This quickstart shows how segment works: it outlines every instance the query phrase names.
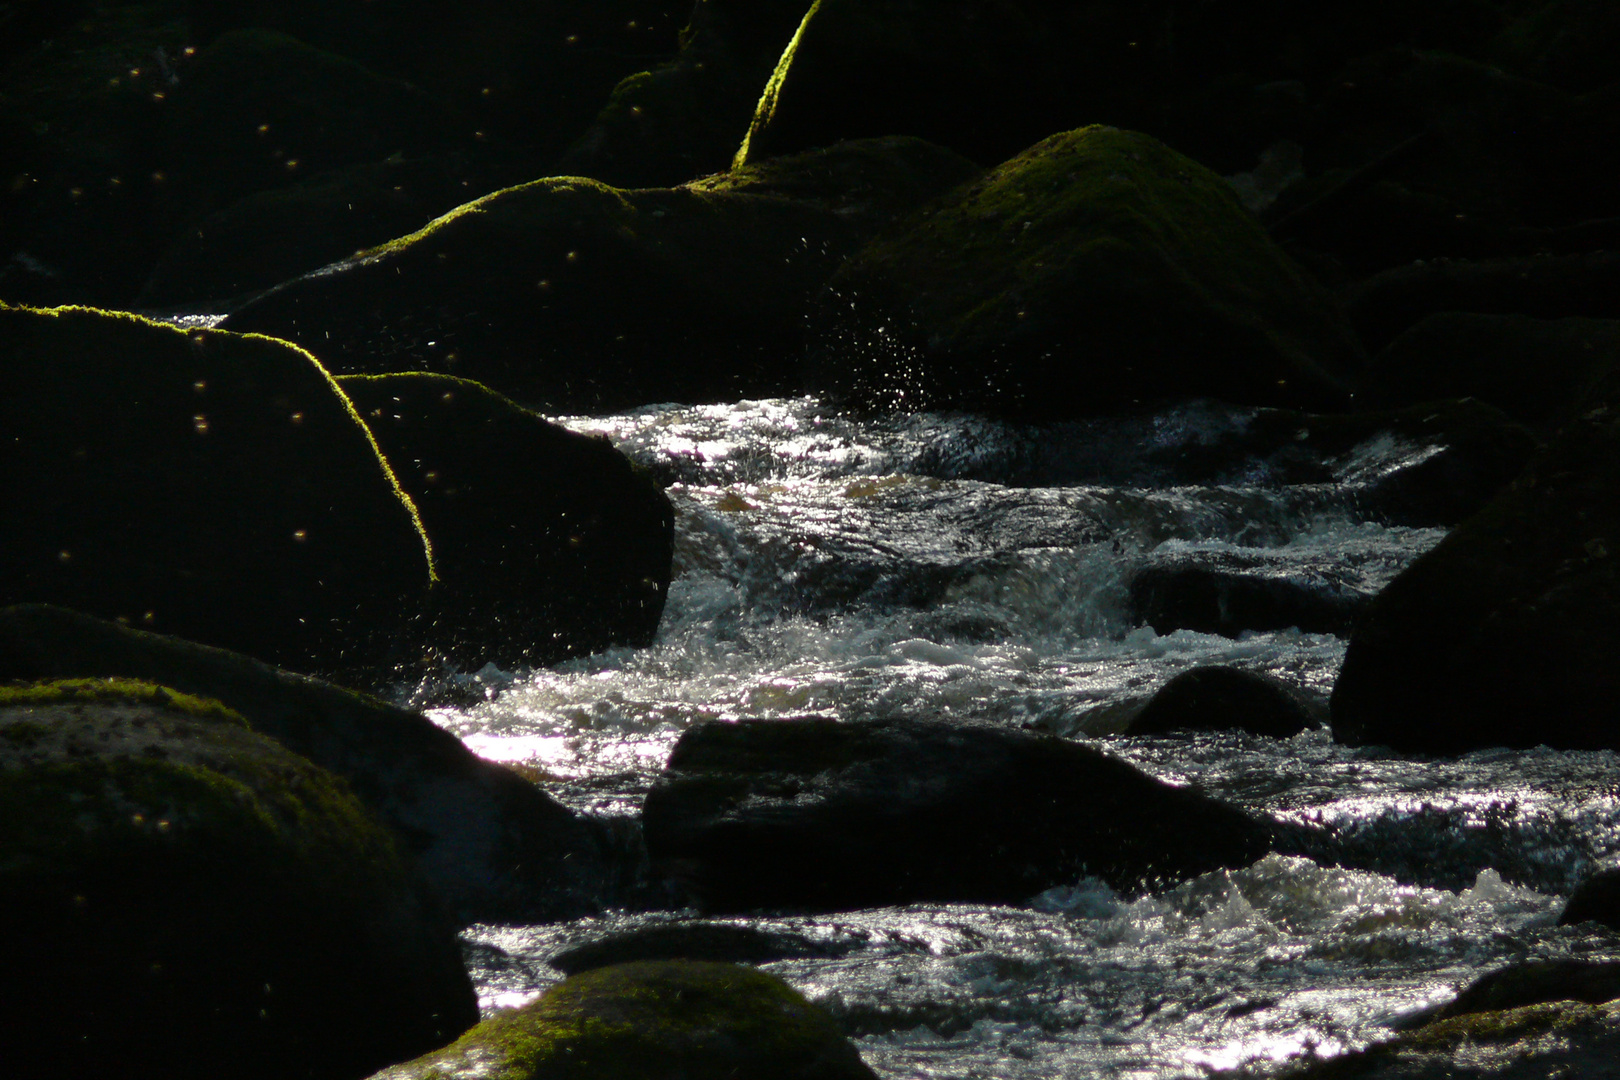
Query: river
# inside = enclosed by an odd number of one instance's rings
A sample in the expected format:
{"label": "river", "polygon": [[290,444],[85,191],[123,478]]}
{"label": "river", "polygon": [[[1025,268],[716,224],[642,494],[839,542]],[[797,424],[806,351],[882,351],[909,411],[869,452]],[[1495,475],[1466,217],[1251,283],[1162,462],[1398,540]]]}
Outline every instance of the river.
{"label": "river", "polygon": [[[1431,451],[1386,436],[1324,463],[1332,480],[1292,484],[1261,459],[1235,461],[1195,485],[1179,463],[1250,422],[1254,412],[1199,402],[1123,419],[1034,426],[929,414],[854,420],[806,398],[707,406],[657,406],[618,416],[562,418],[570,427],[603,432],[667,483],[677,516],[676,572],[657,642],[540,670],[462,672],[413,691],[433,718],[484,756],[523,767],[576,809],[633,816],[678,735],[699,721],[747,718],[912,716],[990,722],[1094,741],[1165,780],[1195,784],[1248,809],[1326,827],[1336,839],[1337,863],[1276,855],[1145,898],[1118,895],[1096,880],[1064,882],[1018,906],[925,905],[820,915],[721,920],[801,935],[822,953],[763,965],[833,1011],[883,1078],[1151,1078],[1273,1075],[1305,1055],[1331,1056],[1388,1036],[1399,1023],[1479,974],[1521,958],[1620,955],[1620,934],[1555,923],[1574,882],[1620,846],[1620,773],[1613,753],[1485,751],[1436,762],[1334,743],[1324,729],[1277,741],[1234,731],[1160,738],[1111,735],[1109,705],[1150,692],[1180,670],[1218,662],[1272,674],[1325,701],[1344,653],[1344,638],[1292,629],[1224,636],[1135,625],[1128,593],[1131,574],[1158,559],[1237,556],[1278,576],[1372,593],[1445,534],[1441,528],[1386,524],[1364,511],[1366,485],[1418,463]],[[484,1008],[521,1004],[563,976],[546,961],[567,946],[681,917],[682,913],[604,910],[598,917],[540,926],[474,925],[463,937]]]}

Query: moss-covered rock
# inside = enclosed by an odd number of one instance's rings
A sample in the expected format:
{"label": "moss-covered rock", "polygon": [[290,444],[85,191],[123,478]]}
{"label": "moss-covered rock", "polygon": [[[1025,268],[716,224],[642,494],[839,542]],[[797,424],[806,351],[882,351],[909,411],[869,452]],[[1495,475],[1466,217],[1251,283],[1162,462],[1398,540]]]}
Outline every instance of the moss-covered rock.
{"label": "moss-covered rock", "polygon": [[1332,698],[1333,731],[1342,742],[1384,744],[1410,751],[1453,753],[1490,746],[1620,747],[1620,732],[1613,706],[1620,689],[1620,672],[1612,662],[1620,640],[1615,614],[1620,610],[1620,507],[1613,495],[1620,482],[1620,414],[1600,405],[1569,424],[1511,486],[1391,582],[1364,614],[1352,638]]}
{"label": "moss-covered rock", "polygon": [[776,977],[744,967],[693,961],[648,961],[596,969],[563,981],[528,1007],[495,1015],[443,1050],[381,1072],[372,1080],[593,1080],[605,1077],[627,1080],[870,1080],[875,1076],[826,1013]]}
{"label": "moss-covered rock", "polygon": [[1432,315],[1404,332],[1381,351],[1359,381],[1357,400],[1371,407],[1414,404],[1444,398],[1474,397],[1497,407],[1521,422],[1549,431],[1568,419],[1620,360],[1620,320],[1575,318],[1545,320],[1519,315],[1494,315],[1451,312]]}
{"label": "moss-covered rock", "polygon": [[1359,349],[1328,298],[1266,236],[1223,180],[1149,136],[1094,126],[1051,137],[899,223],[868,245],[832,279],[811,350],[812,383],[868,407],[961,408],[1039,416],[1083,416],[1146,400],[1208,396],[1238,402],[1303,406],[1339,404],[1344,395],[1338,376],[1357,363]]}
{"label": "moss-covered rock", "polygon": [[[840,259],[885,220],[897,202],[919,203],[960,180],[968,167],[955,155],[898,139],[881,145],[839,149],[782,164],[765,178],[752,174],[669,189],[624,191],[579,178],[549,178],[499,192],[450,212],[418,232],[270,291],[230,317],[230,328],[263,331],[318,347],[324,359],[346,374],[426,369],[473,378],[546,411],[611,409],[660,401],[709,401],[793,390],[799,378],[791,359],[802,340],[805,307]],[[809,200],[782,196],[784,173],[812,176],[822,194]],[[855,190],[838,196],[831,189],[846,173]],[[874,158],[880,162],[846,170],[841,162]]]}
{"label": "moss-covered rock", "polygon": [[348,400],[313,356],[283,342],[204,329],[185,330],[126,315],[75,308],[41,310],[0,305],[0,365],[6,384],[0,399],[0,428],[6,431],[0,492],[11,538],[0,552],[0,603],[52,602],[300,667],[333,668],[376,661],[399,618],[401,599],[420,595],[431,584],[431,554],[414,511]]}
{"label": "moss-covered rock", "polygon": [[0,680],[46,680],[91,675],[143,680],[225,703],[257,731],[341,777],[393,833],[447,911],[460,923],[566,918],[608,903],[636,865],[602,825],[573,814],[521,776],[473,755],[459,740],[422,715],[322,681],[284,671],[240,655],[42,605],[0,608]]}
{"label": "moss-covered rock", "polygon": [[449,923],[424,893],[392,840],[337,778],[249,729],[240,716],[213,702],[151,685],[98,679],[0,689],[0,891],[7,917],[0,933],[0,1029],[6,1037],[8,1075],[23,1078],[104,1075],[175,1078],[215,1076],[348,1078],[443,1043],[477,1021],[477,1008]]}
{"label": "moss-covered rock", "polygon": [[338,381],[376,437],[433,539],[439,579],[428,600],[428,625],[416,629],[439,654],[468,665],[549,662],[616,644],[648,645],[656,632],[670,581],[673,546],[673,509],[659,487],[605,439],[585,436],[554,425],[476,383],[446,375],[419,373],[378,376],[343,376]]}
{"label": "moss-covered rock", "polygon": [[1466,1015],[1437,1021],[1383,1043],[1285,1072],[1284,1080],[1481,1080],[1510,1077],[1577,1077],[1606,1080],[1616,1077],[1615,1062],[1620,1050],[1620,1007],[1613,1003],[1595,1005],[1564,1001]]}
{"label": "moss-covered rock", "polygon": [[773,720],[702,724],[687,731],[671,754],[665,778],[647,795],[643,815],[647,848],[654,865],[711,910],[832,910],[917,902],[1018,902],[1059,883],[1094,874],[1121,891],[1152,889],[1221,867],[1245,866],[1270,850],[1270,826],[1199,792],[1161,783],[1122,761],[1079,743],[988,727],[897,721]]}

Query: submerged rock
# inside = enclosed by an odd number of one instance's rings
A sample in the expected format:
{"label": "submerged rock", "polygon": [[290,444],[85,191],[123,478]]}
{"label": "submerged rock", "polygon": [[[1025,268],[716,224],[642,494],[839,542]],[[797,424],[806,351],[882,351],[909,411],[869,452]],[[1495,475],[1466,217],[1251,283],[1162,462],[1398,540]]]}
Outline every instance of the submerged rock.
{"label": "submerged rock", "polygon": [[0,1028],[6,1041],[6,1075],[23,1079],[105,1075],[172,1080],[219,1076],[280,1080],[292,1075],[343,1080],[444,1043],[477,1021],[476,1002],[449,922],[423,892],[393,840],[336,777],[259,734],[221,704],[145,683],[95,679],[0,689],[0,891],[6,915],[0,936]]}
{"label": "submerged rock", "polygon": [[1620,485],[1620,413],[1600,406],[1569,424],[1511,486],[1393,580],[1365,611],[1352,637],[1331,699],[1334,736],[1350,744],[1386,744],[1405,752],[1456,753],[1489,746],[1584,748],[1620,748],[1613,702],[1620,693],[1620,671],[1612,661],[1620,642],[1615,616],[1620,607],[1620,507],[1613,494]]}
{"label": "submerged rock", "polygon": [[1620,962],[1561,959],[1528,961],[1490,972],[1476,979],[1458,993],[1457,997],[1428,1014],[1430,1019],[1443,1019],[1471,1014],[1506,1010],[1553,1002],[1578,1002],[1597,1004],[1620,1000]]}
{"label": "submerged rock", "polygon": [[829,1015],[776,977],[746,967],[691,961],[650,961],[596,969],[564,980],[525,1008],[497,1013],[444,1049],[377,1074],[372,1080],[471,1080],[488,1077],[516,1080],[613,1078],[617,1080],[872,1080],[875,1076]]}
{"label": "submerged rock", "polygon": [[1340,376],[1358,363],[1358,347],[1330,301],[1264,234],[1223,179],[1146,135],[1091,126],[1051,137],[904,220],[870,243],[833,277],[817,317],[809,366],[811,385],[868,408],[954,408],[1046,418],[1091,415],[1154,400],[1212,397],[1236,403],[1335,408],[1346,399]]}
{"label": "submerged rock", "polygon": [[262,734],[339,776],[395,834],[399,848],[413,857],[432,891],[459,922],[570,917],[594,909],[613,893],[635,862],[603,826],[577,816],[512,771],[475,757],[460,741],[423,716],[324,682],[281,670],[243,656],[177,639],[138,631],[57,608],[35,605],[0,609],[0,680],[42,680],[95,675],[144,680],[223,702]]}
{"label": "submerged rock", "polygon": [[0,495],[11,540],[0,549],[0,603],[49,602],[248,653],[291,666],[330,670],[380,661],[405,601],[426,591],[432,579],[431,552],[414,510],[350,404],[315,357],[283,342],[200,329],[188,331],[127,315],[77,308],[42,310],[0,305],[1,429],[8,433]]}
{"label": "submerged rock", "polygon": [[492,194],[453,211],[411,235],[271,290],[234,313],[225,324],[232,329],[265,332],[310,345],[343,374],[427,370],[470,377],[548,412],[609,410],[661,401],[712,401],[794,391],[800,376],[790,359],[802,341],[805,306],[840,260],[900,208],[915,205],[969,176],[973,167],[954,155],[911,139],[829,149],[759,170],[669,189],[621,190],[580,178],[548,178]]}
{"label": "submerged rock", "polygon": [[550,423],[475,382],[442,375],[416,373],[384,376],[346,376],[339,379],[421,514],[425,530],[433,538],[439,582],[426,599],[426,624],[414,630],[440,655],[473,669],[490,661],[502,666],[549,662],[618,644],[649,645],[658,626],[670,582],[673,541],[673,509],[661,489],[605,439],[578,434]]}
{"label": "submerged rock", "polygon": [[1225,666],[1202,666],[1179,673],[1158,690],[1132,720],[1126,734],[1158,734],[1177,731],[1238,729],[1273,738],[1287,738],[1309,729],[1323,726],[1327,709],[1307,699],[1299,690],[1268,675]]}
{"label": "submerged rock", "polygon": [[1270,849],[1267,825],[1198,792],[1165,784],[1106,754],[1079,743],[988,727],[897,721],[772,720],[701,724],[683,735],[671,756],[666,777],[647,797],[642,820],[653,868],[681,882],[708,910],[731,911],[758,908],[829,910],[918,902],[1014,902],[1084,875],[1101,877],[1116,889],[1135,891],[1160,887],[1216,868],[1246,865]]}
{"label": "submerged rock", "polygon": [[659,960],[694,960],[757,964],[783,959],[837,956],[853,947],[819,942],[799,933],[742,925],[686,919],[677,923],[653,926],[576,945],[549,957],[548,964],[570,975],[602,967],[631,962]]}

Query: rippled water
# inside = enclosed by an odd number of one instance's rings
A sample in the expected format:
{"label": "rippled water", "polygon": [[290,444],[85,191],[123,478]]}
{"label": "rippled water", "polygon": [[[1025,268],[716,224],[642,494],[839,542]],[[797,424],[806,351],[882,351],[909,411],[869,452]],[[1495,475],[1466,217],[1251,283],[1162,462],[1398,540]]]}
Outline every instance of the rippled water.
{"label": "rippled water", "polygon": [[[826,944],[826,956],[765,964],[835,1011],[883,1077],[1181,1077],[1232,1071],[1269,1074],[1303,1054],[1330,1055],[1387,1035],[1399,1018],[1448,997],[1457,984],[1513,958],[1620,953],[1620,936],[1553,924],[1573,881],[1620,845],[1620,776],[1613,753],[1487,752],[1436,763],[1335,745],[1323,730],[1279,742],[1232,732],[1166,739],[1111,736],[1106,705],[1144,694],[1187,667],[1218,662],[1269,672],[1325,699],[1344,652],[1343,639],[1291,630],[1227,637],[1133,626],[1126,589],[1133,571],[1165,554],[1239,553],[1283,576],[1324,576],[1371,593],[1444,534],[1364,520],[1360,488],[1433,452],[1384,437],[1328,463],[1335,483],[1286,484],[1264,460],[1238,460],[1188,486],[1186,460],[1247,423],[1251,413],[1201,404],[1128,420],[1033,427],[928,415],[862,421],[826,415],[811,398],[707,407],[665,407],[568,423],[605,432],[666,480],[677,512],[676,578],[657,643],[531,672],[484,671],[455,676],[457,700],[484,700],[431,713],[485,757],[528,765],[566,802],[595,812],[632,815],[678,735],[697,721],[748,717],[912,715],[989,721],[1096,740],[1162,778],[1197,783],[1237,804],[1329,830],[1339,865],[1279,855],[1151,897],[1119,897],[1095,881],[1068,882],[1016,907],[926,906],[750,921]],[[571,944],[672,919],[673,913],[606,913],[595,919],[542,927],[473,927],[466,938],[486,1007],[522,1002],[562,976],[545,961]]]}

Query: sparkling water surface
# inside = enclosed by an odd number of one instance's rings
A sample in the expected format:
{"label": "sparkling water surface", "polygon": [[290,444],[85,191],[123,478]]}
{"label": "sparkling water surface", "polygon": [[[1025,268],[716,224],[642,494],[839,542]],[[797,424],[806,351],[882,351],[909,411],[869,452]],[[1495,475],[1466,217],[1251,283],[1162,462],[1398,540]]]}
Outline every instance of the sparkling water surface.
{"label": "sparkling water surface", "polygon": [[[810,398],[700,407],[655,407],[616,417],[567,418],[570,427],[604,432],[667,483],[676,511],[676,576],[657,641],[649,649],[609,651],[544,670],[452,673],[430,693],[468,703],[429,712],[483,756],[523,766],[568,804],[597,813],[633,815],[680,733],[699,721],[747,718],[914,716],[991,722],[1095,741],[1152,773],[1331,836],[1337,862],[1280,854],[1149,897],[1120,896],[1091,879],[1062,884],[1019,906],[925,905],[828,915],[718,920],[792,932],[827,945],[828,956],[764,964],[834,1011],[884,1078],[1271,1076],[1306,1055],[1330,1056],[1366,1044],[1482,972],[1528,957],[1620,955],[1620,934],[1554,924],[1573,882],[1620,846],[1620,776],[1613,753],[1487,751],[1435,762],[1335,744],[1324,730],[1276,741],[1234,732],[1151,738],[1110,735],[1104,706],[1150,693],[1179,670],[1214,662],[1268,672],[1325,701],[1345,649],[1340,637],[1289,630],[1226,637],[1132,625],[1126,585],[1144,561],[1170,554],[1241,553],[1280,575],[1320,575],[1372,593],[1445,533],[1369,521],[1360,510],[1364,486],[1435,451],[1384,437],[1326,464],[1333,483],[1285,484],[1264,460],[1240,460],[1189,485],[1186,461],[1247,424],[1253,412],[1201,403],[1125,420],[1033,426],[933,414],[863,420],[834,416]],[[464,937],[485,1008],[521,1004],[562,976],[546,960],[570,945],[692,914],[611,912],[554,926],[473,926]]]}

